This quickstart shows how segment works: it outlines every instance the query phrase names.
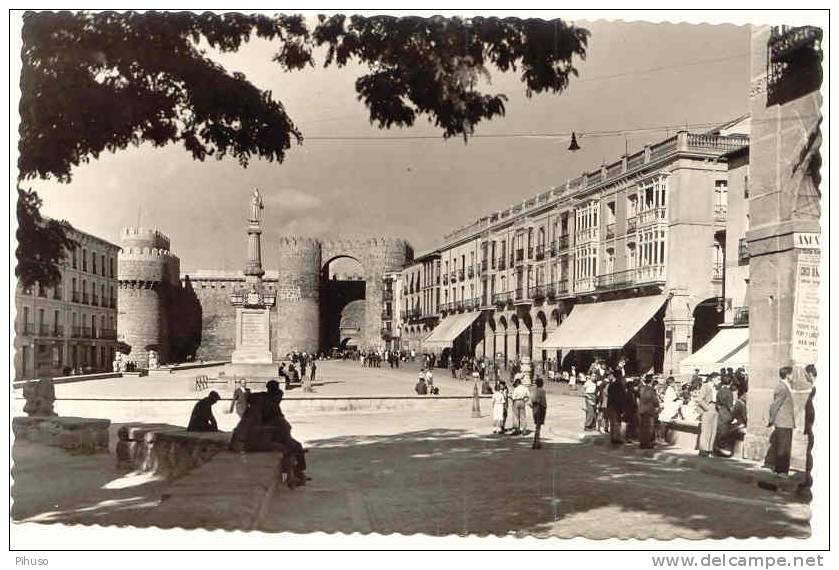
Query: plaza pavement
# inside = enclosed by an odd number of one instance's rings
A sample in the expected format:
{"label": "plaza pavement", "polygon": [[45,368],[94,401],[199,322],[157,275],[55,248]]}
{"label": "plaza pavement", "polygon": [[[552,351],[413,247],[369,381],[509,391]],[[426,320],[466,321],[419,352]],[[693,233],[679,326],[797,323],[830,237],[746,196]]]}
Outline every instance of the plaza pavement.
{"label": "plaza pavement", "polygon": [[[469,409],[302,415],[289,416],[295,435],[311,449],[307,457],[313,479],[307,486],[293,491],[273,485],[275,460],[270,454],[243,455],[222,454],[178,481],[164,482],[117,472],[112,455],[80,456],[37,446],[14,446],[15,476],[13,520],[20,521],[200,528],[256,529],[272,532],[330,532],[522,535],[603,538],[704,538],[788,536],[803,537],[809,534],[809,507],[788,494],[768,492],[736,478],[715,476],[679,462],[663,461],[655,453],[581,443],[577,437],[582,419],[579,398],[560,395],[552,386],[543,450],[531,450],[529,438],[492,435],[488,406],[483,406],[481,418],[472,418]],[[396,386],[413,386],[414,371],[367,370],[350,363],[335,363],[335,372],[349,378],[357,368]],[[437,381],[453,391],[457,382],[440,377]],[[43,472],[64,473],[63,477],[40,478]]]}

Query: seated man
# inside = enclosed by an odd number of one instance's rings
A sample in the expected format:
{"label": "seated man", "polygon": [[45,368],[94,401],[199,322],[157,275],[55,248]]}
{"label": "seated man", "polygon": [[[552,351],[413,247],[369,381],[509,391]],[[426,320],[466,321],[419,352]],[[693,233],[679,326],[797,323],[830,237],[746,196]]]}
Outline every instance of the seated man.
{"label": "seated man", "polygon": [[212,406],[221,399],[219,395],[216,391],[211,391],[208,396],[198,401],[193,408],[188,426],[186,431],[199,432],[211,432],[218,431],[217,423],[212,412]]}
{"label": "seated man", "polygon": [[418,395],[425,395],[428,393],[427,386],[425,379],[421,376],[418,381],[415,387],[415,390]]}
{"label": "seated man", "polygon": [[282,466],[283,472],[287,473],[289,487],[293,488],[311,479],[304,474],[306,468],[305,451],[300,443],[291,436],[291,426],[282,413],[280,406],[283,395],[278,382],[271,380],[266,385],[267,392],[252,393],[249,397],[247,408],[239,423],[234,430],[230,448],[236,451],[282,451],[284,455]]}

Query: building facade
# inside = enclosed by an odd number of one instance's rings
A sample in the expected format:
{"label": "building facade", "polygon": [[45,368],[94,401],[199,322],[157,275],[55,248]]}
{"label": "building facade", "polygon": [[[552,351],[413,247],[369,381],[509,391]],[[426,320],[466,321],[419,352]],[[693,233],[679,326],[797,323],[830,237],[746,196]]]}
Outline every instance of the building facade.
{"label": "building facade", "polygon": [[67,253],[60,267],[61,281],[55,288],[48,288],[37,285],[25,289],[18,284],[15,294],[15,379],[19,380],[67,375],[73,372],[102,372],[111,370],[116,348],[118,291],[117,272],[117,258],[120,247],[103,239],[72,228],[68,234],[78,245]]}
{"label": "building facade", "polygon": [[440,253],[435,250],[419,256],[401,271],[401,300],[399,316],[399,326],[401,334],[399,347],[404,351],[423,352],[422,342],[436,325],[440,316],[441,299],[440,294],[442,281],[447,281],[448,276],[442,273]]}
{"label": "building facade", "polygon": [[[596,356],[626,356],[635,370],[678,371],[679,362],[713,337],[722,319],[728,189],[727,153],[748,145],[748,138],[732,123],[724,133],[720,130],[703,133],[682,132],[592,171],[508,209],[491,214],[446,236],[440,250],[440,327],[446,327],[446,334],[427,337],[455,358],[465,355],[489,356],[504,364],[527,356],[538,364],[562,362],[585,366]],[[551,339],[571,313],[579,307],[578,315],[597,309],[599,317],[590,325],[595,328],[625,321],[639,323],[639,329],[627,332],[623,341],[590,339],[589,345]],[[606,304],[641,298],[640,303]]]}

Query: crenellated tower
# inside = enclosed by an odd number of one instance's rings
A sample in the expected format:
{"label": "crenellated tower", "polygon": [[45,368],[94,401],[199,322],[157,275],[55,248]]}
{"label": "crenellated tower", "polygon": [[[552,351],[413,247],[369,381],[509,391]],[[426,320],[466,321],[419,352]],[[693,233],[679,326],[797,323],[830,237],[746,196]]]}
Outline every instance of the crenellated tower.
{"label": "crenellated tower", "polygon": [[161,362],[168,362],[171,357],[169,331],[169,319],[170,307],[175,294],[180,288],[180,259],[170,252],[170,241],[167,236],[154,229],[135,227],[127,227],[122,230],[120,242],[122,249],[118,256],[118,338],[133,347],[128,359],[137,363],[138,368],[148,367],[148,351],[150,346],[157,346]]}
{"label": "crenellated tower", "polygon": [[319,345],[319,284],[321,269],[321,248],[319,240],[302,237],[281,237],[278,246],[278,276],[276,301],[278,324],[275,343],[275,354],[282,357],[292,350],[317,352]]}

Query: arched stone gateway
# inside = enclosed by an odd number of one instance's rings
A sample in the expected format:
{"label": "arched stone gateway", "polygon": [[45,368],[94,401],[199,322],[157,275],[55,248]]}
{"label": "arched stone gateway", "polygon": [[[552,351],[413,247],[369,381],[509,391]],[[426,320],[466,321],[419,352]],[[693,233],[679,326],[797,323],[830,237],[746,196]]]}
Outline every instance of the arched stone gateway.
{"label": "arched stone gateway", "polygon": [[[359,348],[382,346],[383,315],[390,301],[384,298],[384,277],[387,272],[397,271],[413,258],[413,251],[405,240],[386,238],[352,239],[322,239],[286,237],[280,240],[279,248],[280,258],[277,310],[279,323],[289,323],[277,331],[275,348],[278,355],[283,355],[294,349],[315,352],[341,346],[343,339],[351,336]],[[347,279],[330,279],[329,268],[336,260],[350,259],[357,263],[357,272],[349,274]],[[357,335],[342,334],[342,314],[347,306],[354,303],[357,308],[360,301],[364,307],[356,312]]]}

